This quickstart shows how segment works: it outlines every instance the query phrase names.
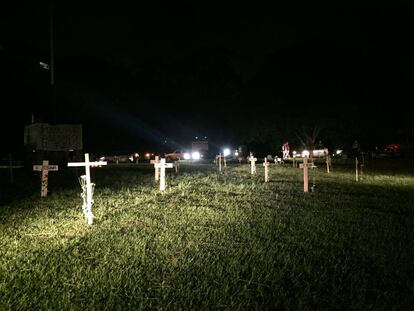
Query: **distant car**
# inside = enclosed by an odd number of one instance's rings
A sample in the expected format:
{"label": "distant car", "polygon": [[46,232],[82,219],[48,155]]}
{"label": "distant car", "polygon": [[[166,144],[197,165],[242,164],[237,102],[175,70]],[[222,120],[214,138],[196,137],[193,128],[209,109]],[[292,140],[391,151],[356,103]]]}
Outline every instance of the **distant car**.
{"label": "distant car", "polygon": [[115,155],[111,156],[102,156],[98,159],[101,161],[105,161],[109,163],[130,163],[134,161],[134,157],[131,155]]}
{"label": "distant car", "polygon": [[183,159],[184,155],[183,154],[180,150],[176,150],[176,151],[169,153],[165,153],[165,156],[167,160],[172,160],[172,161],[176,160],[180,160]]}
{"label": "distant car", "polygon": [[[312,156],[315,157],[324,157],[329,154],[327,147],[322,149],[314,149],[312,152]],[[302,157],[309,156],[309,151],[307,150],[305,150],[301,152]]]}

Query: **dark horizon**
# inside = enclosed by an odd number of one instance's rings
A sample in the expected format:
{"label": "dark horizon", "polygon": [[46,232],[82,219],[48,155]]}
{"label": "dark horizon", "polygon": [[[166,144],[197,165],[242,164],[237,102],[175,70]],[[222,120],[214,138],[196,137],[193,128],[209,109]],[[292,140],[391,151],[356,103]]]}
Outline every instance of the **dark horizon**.
{"label": "dark horizon", "polygon": [[[284,140],[298,145],[297,132],[316,127],[320,129],[319,139],[326,145],[349,147],[354,139],[367,148],[388,143],[414,143],[412,84],[414,69],[412,35],[414,10],[408,2],[400,1],[392,6],[358,7],[338,7],[323,10],[302,8],[291,10],[280,8],[223,5],[219,6],[186,3],[142,5],[137,8],[121,6],[79,7],[58,4],[54,5],[54,36],[55,78],[57,123],[82,123],[84,128],[84,150],[107,152],[158,148],[174,149],[198,136],[205,137],[217,144],[251,144],[279,151]],[[54,123],[54,108],[51,103],[50,72],[40,67],[39,62],[50,63],[49,5],[30,5],[1,11],[0,51],[2,102],[11,109],[2,125],[4,151],[20,150],[23,145],[23,126],[30,124],[33,113],[36,121]]]}

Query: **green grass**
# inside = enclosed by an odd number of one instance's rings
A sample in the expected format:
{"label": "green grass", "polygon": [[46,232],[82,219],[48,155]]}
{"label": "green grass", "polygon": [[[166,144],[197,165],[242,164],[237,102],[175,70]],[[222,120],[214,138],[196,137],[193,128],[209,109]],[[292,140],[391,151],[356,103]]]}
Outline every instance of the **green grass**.
{"label": "green grass", "polygon": [[87,226],[81,210],[80,188],[76,178],[83,171],[72,169],[50,174],[50,196],[44,200],[39,197],[38,178],[32,174],[16,176],[16,185],[4,189],[0,211],[0,310],[51,309],[57,310],[114,309],[312,309],[357,309],[412,310],[414,306],[414,184],[412,161],[398,166],[394,160],[367,161],[362,182],[355,183],[352,161],[334,163],[334,172],[326,175],[322,164],[310,173],[311,184],[315,177],[315,191],[304,195],[300,169],[271,166],[271,181],[265,185],[261,163],[255,177],[250,177],[248,164],[231,165],[222,176],[210,165],[183,165],[179,175],[168,172],[168,190],[160,195],[153,180],[153,171],[148,165],[116,166],[93,169],[93,179],[96,183],[93,226]]}

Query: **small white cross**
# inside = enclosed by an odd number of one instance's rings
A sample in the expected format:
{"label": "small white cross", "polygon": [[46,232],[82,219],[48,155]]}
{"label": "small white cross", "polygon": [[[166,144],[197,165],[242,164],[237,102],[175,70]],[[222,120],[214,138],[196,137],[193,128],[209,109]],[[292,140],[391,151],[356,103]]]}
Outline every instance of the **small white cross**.
{"label": "small white cross", "polygon": [[222,161],[222,156],[220,152],[219,155],[216,155],[216,161],[218,160],[219,171],[221,174],[222,170],[222,163],[221,165]]}
{"label": "small white cross", "polygon": [[263,167],[264,165],[265,177],[265,182],[268,182],[269,180],[268,172],[270,163],[268,161],[267,163],[267,158],[264,158]]}
{"label": "small white cross", "polygon": [[166,187],[165,174],[165,169],[168,168],[173,168],[173,164],[171,163],[166,163],[166,159],[165,158],[161,158],[160,163],[156,163],[154,164],[155,168],[159,168],[160,170],[160,191],[164,191]]}
{"label": "small white cross", "polygon": [[48,189],[48,172],[51,171],[58,171],[58,165],[49,165],[49,161],[45,160],[44,160],[42,164],[43,165],[33,165],[33,170],[36,171],[40,171],[42,172],[41,179],[41,197],[47,197]]}
{"label": "small white cross", "polygon": [[331,173],[330,172],[332,169],[332,162],[331,157],[328,153],[326,156],[326,161],[327,173]]}
{"label": "small white cross", "polygon": [[252,175],[256,173],[256,167],[255,162],[257,161],[257,157],[256,159],[252,154],[253,153],[250,153],[250,157],[247,159],[250,161],[251,165],[251,173]]}
{"label": "small white cross", "polygon": [[86,175],[85,174],[86,182],[86,205],[84,209],[84,213],[89,225],[93,224],[93,216],[91,208],[93,203],[92,196],[92,185],[90,175],[90,167],[95,167],[105,165],[107,165],[107,162],[102,161],[96,162],[90,162],[89,159],[89,154],[85,152],[85,162],[78,162],[68,163],[68,167],[85,167],[85,171]]}
{"label": "small white cross", "polygon": [[300,164],[299,167],[303,169],[304,185],[304,191],[305,193],[308,192],[308,159],[306,156],[303,160],[303,164]]}

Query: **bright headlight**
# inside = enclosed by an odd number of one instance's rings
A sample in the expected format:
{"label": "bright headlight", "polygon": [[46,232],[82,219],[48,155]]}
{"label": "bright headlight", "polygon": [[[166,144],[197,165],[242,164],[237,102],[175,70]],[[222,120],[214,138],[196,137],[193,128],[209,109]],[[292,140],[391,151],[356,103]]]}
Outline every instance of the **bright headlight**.
{"label": "bright headlight", "polygon": [[188,153],[184,153],[183,156],[185,160],[187,160],[191,158],[190,154]]}
{"label": "bright headlight", "polygon": [[201,157],[199,152],[193,152],[192,155],[192,159],[197,160],[201,159],[199,158]]}
{"label": "bright headlight", "polygon": [[231,153],[229,148],[225,148],[223,151],[223,155],[226,156],[230,155],[230,153]]}

